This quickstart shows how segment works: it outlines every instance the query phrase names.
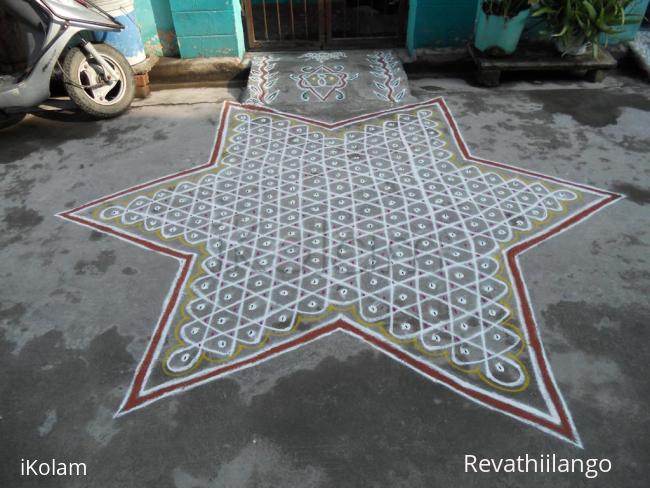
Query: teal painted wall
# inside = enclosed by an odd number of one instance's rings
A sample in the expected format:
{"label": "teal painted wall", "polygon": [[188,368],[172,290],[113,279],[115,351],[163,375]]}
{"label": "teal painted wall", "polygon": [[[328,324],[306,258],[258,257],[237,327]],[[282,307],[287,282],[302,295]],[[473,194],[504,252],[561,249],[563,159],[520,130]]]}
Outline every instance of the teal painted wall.
{"label": "teal painted wall", "polygon": [[[416,48],[429,47],[459,47],[465,45],[473,36],[475,18],[478,6],[480,0],[411,0],[409,11],[409,22],[407,38],[407,47],[412,53]],[[640,19],[647,8],[649,0],[638,0],[627,8],[628,15],[638,15],[638,22],[632,25],[625,26],[621,34],[614,36],[603,36],[601,42],[611,44],[633,40],[638,31]],[[537,37],[544,36],[544,24],[537,19],[530,19],[524,37]]]}
{"label": "teal painted wall", "polygon": [[137,24],[139,25],[142,38],[147,54],[154,54],[158,56],[179,57],[179,51],[169,0],[135,0],[135,12]]}
{"label": "teal painted wall", "polygon": [[[137,21],[140,27],[146,52],[158,55],[188,57],[213,56],[234,56],[241,57],[245,52],[243,27],[240,18],[240,0],[135,0]],[[472,36],[477,0],[411,0],[409,8],[409,21],[407,37],[407,45],[411,50],[420,47],[462,46]]]}
{"label": "teal painted wall", "polygon": [[409,8],[409,27],[407,37],[407,47],[412,51],[417,48],[432,47],[461,47],[473,36],[474,24],[478,0],[411,0]]}
{"label": "teal painted wall", "polygon": [[241,57],[244,53],[243,33],[241,27],[240,15],[241,9],[239,0],[170,0],[171,12],[174,24],[180,55],[184,58],[207,57]]}
{"label": "teal painted wall", "polygon": [[[242,57],[245,51],[240,0],[135,0],[136,16],[147,53],[168,56],[180,56],[184,58],[219,56]],[[406,46],[413,54],[417,48],[456,47],[464,46],[473,36],[475,18],[479,0],[410,0]],[[632,39],[640,26],[627,26],[624,34],[607,41],[611,43]],[[628,10],[635,13],[644,12],[649,0],[639,0]],[[534,27],[532,19],[524,36],[539,36],[539,21]],[[256,4],[262,0],[252,0]]]}

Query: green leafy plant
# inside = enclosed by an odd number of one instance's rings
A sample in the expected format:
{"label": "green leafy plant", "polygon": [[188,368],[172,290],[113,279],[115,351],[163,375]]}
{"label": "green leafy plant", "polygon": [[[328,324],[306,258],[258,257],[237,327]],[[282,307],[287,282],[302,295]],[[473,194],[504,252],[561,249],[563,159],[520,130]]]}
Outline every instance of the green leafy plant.
{"label": "green leafy plant", "polygon": [[593,46],[593,52],[594,58],[598,53],[598,41],[601,34],[613,35],[621,32],[624,25],[634,22],[636,20],[626,16],[625,9],[635,0],[539,0],[537,9],[532,13],[532,17],[543,17],[549,27],[553,31],[552,36],[557,39],[562,46],[569,46],[580,44]]}
{"label": "green leafy plant", "polygon": [[484,0],[482,4],[482,10],[487,15],[491,15],[502,16],[508,18],[514,17],[521,12],[530,8],[530,6],[536,4],[538,0]]}

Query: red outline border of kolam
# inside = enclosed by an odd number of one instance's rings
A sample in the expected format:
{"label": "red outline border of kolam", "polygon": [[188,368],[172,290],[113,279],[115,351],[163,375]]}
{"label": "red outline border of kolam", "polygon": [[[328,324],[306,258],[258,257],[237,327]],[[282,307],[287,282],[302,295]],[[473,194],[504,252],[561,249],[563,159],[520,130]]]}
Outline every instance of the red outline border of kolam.
{"label": "red outline border of kolam", "polygon": [[[499,411],[582,448],[580,438],[548,365],[523,277],[518,264],[518,255],[583,220],[623,196],[618,194],[473,156],[469,151],[455,121],[443,99],[439,97],[427,101],[362,115],[331,123],[321,121],[268,108],[226,101],[222,109],[219,125],[209,161],[204,164],[147,182],[93,201],[74,209],[61,212],[57,216],[134,243],[140,246],[177,259],[180,265],[172,287],[164,303],[162,312],[146,351],[138,366],[128,392],[116,416],[132,411],[163,397],[186,390],[238,370],[247,368],[339,330],[358,338],[433,381],[444,385],[467,398],[491,409]],[[476,162],[576,188],[602,197],[539,234],[533,235],[527,240],[518,242],[505,251],[508,272],[517,292],[518,310],[525,326],[524,330],[538,387],[549,409],[549,414],[493,393],[481,390],[459,378],[452,377],[434,365],[428,364],[386,342],[380,335],[344,320],[340,315],[330,321],[293,339],[236,362],[200,371],[191,376],[163,384],[150,390],[145,388],[152,362],[159,354],[178,303],[178,299],[184,287],[195,258],[195,254],[185,253],[84,218],[74,214],[91,206],[173,179],[201,171],[215,164],[221,152],[227,126],[226,122],[233,107],[280,115],[326,129],[331,130],[384,115],[436,105],[451,128],[455,141],[465,160]]]}

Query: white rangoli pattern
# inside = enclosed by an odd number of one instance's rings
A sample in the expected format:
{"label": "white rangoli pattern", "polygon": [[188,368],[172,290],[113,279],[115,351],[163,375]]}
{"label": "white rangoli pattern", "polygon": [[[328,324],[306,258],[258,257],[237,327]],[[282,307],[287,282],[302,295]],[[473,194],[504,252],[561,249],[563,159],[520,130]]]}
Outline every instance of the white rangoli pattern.
{"label": "white rangoli pattern", "polygon": [[406,87],[402,85],[401,66],[400,60],[396,57],[392,51],[376,51],[367,55],[370,67],[370,74],[375,78],[374,85],[375,89],[373,92],[378,99],[389,102],[398,103],[404,100],[407,91]]}
{"label": "white rangoli pattern", "polygon": [[[514,262],[504,263],[508,250],[532,237],[578,220],[616,197],[608,194],[473,158],[466,153],[442,99],[329,125],[272,111],[226,104],[212,164],[136,187],[65,213],[65,217],[177,257],[185,263],[123,408],[136,408],[165,395],[262,360],[340,328],[358,336],[425,375],[469,397],[578,444],[579,439],[546,365],[529,311],[517,307],[527,299]],[[347,325],[332,323],[342,317]]]}
{"label": "white rangoli pattern", "polygon": [[329,100],[331,96],[337,101],[346,100],[345,90],[350,82],[358,78],[359,74],[346,72],[344,65],[335,65],[333,66],[320,64],[316,66],[307,66],[301,67],[299,74],[291,74],[290,77],[296,84],[301,94],[302,101],[311,101],[324,102]]}
{"label": "white rangoli pattern", "polygon": [[[355,102],[366,99],[371,106],[378,106],[377,101],[384,102],[389,106],[414,100],[409,93],[407,79],[400,60],[392,51],[384,50],[360,53],[330,52],[309,52],[299,55],[258,55],[253,58],[247,86],[242,99],[243,103],[256,105],[301,104],[315,102],[330,102],[337,103],[348,99],[354,92]],[[294,83],[278,88],[280,82],[287,79]]]}
{"label": "white rangoli pattern", "polygon": [[274,70],[276,66],[278,59],[268,55],[263,55],[254,58],[251,64],[251,69],[248,84],[248,97],[245,101],[245,103],[260,105],[271,104],[275,101],[279,93],[279,89],[274,89],[279,79],[279,74]]}
{"label": "white rangoli pattern", "polygon": [[314,52],[307,52],[299,56],[299,59],[304,59],[317,62],[317,63],[322,64],[327,61],[334,60],[339,60],[347,57],[346,53],[341,51],[336,52],[332,51],[318,51]]}
{"label": "white rangoli pattern", "polygon": [[185,345],[167,358],[167,368],[174,373],[190,370],[203,354],[228,359],[242,346],[258,345],[272,333],[289,331],[298,314],[322,314],[329,305],[356,305],[363,319],[369,322],[386,321],[389,334],[396,340],[417,339],[426,352],[447,351],[456,366],[478,366],[488,379],[505,387],[521,387],[526,377],[518,362],[506,355],[519,347],[520,337],[503,324],[510,312],[498,302],[509,292],[506,283],[496,276],[499,266],[493,255],[501,251],[498,244],[512,240],[514,232],[528,231],[552,211],[562,211],[562,202],[577,197],[568,190],[551,191],[539,182],[528,184],[516,178],[507,179],[474,165],[461,167],[449,161],[453,153],[444,148],[430,110],[422,110],[338,137],[329,137],[321,131],[265,116],[239,115],[223,170],[216,174],[206,174],[198,182],[182,181],[169,190],[161,190],[152,197],[138,196],[123,207],[109,207],[100,214],[104,220],[120,219],[120,225],[142,224],[147,232],[160,231],[165,240],[182,236],[190,245],[204,244],[209,254],[202,263],[203,272],[190,284],[197,297],[185,307],[191,319],[179,330]]}

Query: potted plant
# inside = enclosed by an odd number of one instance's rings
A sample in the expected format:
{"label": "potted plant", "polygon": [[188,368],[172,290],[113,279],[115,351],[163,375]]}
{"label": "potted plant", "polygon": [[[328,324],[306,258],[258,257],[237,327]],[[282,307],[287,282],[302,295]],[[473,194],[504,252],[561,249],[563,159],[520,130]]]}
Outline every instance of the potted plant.
{"label": "potted plant", "polygon": [[585,54],[591,45],[594,57],[598,55],[599,38],[601,34],[612,35],[619,33],[624,25],[635,22],[635,18],[626,14],[625,9],[636,0],[539,0],[539,8],[531,15],[537,17],[543,17],[551,31],[557,47],[562,54],[576,56]]}
{"label": "potted plant", "polygon": [[537,0],[483,0],[479,5],[475,30],[474,45],[477,49],[490,55],[496,56],[512,54],[516,48],[529,15],[531,5],[537,3]]}

